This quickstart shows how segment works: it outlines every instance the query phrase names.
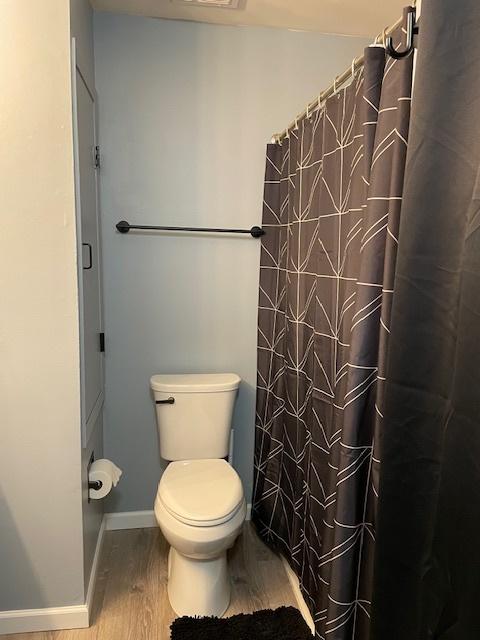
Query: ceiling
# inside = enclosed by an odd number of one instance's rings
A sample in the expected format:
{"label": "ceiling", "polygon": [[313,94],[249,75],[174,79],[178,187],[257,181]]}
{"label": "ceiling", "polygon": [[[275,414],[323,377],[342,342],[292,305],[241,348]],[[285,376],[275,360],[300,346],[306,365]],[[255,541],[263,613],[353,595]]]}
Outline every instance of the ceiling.
{"label": "ceiling", "polygon": [[246,0],[246,6],[239,10],[233,9],[183,5],[171,0],[90,0],[96,10],[118,12],[152,17],[190,20],[217,24],[266,26],[338,34],[364,36],[374,36],[399,18],[407,0]]}

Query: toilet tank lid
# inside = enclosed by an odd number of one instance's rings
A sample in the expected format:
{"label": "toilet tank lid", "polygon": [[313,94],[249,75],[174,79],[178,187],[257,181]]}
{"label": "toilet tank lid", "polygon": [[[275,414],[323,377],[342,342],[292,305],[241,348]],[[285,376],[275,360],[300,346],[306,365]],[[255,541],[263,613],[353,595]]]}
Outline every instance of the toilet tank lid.
{"label": "toilet tank lid", "polygon": [[169,393],[173,392],[180,393],[203,393],[223,391],[229,391],[238,389],[241,379],[238,375],[231,373],[221,374],[216,373],[212,374],[162,374],[152,376],[150,382],[152,390]]}

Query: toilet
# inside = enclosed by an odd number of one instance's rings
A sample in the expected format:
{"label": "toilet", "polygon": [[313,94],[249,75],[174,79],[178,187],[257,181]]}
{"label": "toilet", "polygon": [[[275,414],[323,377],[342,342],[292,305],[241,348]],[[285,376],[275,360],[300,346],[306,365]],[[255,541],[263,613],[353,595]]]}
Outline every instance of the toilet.
{"label": "toilet", "polygon": [[232,414],[241,378],[234,374],[175,374],[171,375],[154,375],[150,381],[156,405],[156,411],[161,457],[170,462],[160,480],[154,506],[155,515],[159,526],[170,547],[168,559],[168,596],[173,609],[179,616],[221,616],[229,606],[231,591],[226,552],[233,545],[241,530],[247,513],[242,483],[237,473],[226,460],[229,450]]}

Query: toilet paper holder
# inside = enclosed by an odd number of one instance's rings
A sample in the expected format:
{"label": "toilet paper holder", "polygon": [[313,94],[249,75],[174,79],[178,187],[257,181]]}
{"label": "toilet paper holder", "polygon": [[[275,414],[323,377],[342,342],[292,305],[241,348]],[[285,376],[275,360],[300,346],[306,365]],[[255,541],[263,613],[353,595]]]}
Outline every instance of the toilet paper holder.
{"label": "toilet paper holder", "polygon": [[[87,467],[88,503],[92,499],[98,500],[103,498],[110,493],[111,489],[117,486],[119,480],[122,474],[122,470],[117,467],[111,460],[105,459],[95,460],[94,452],[92,450]],[[91,469],[95,466],[95,470]]]}
{"label": "toilet paper holder", "polygon": [[[100,480],[88,480],[88,489],[99,490],[102,488],[103,484]],[[94,451],[92,451],[87,466],[87,476],[88,476],[90,469],[90,468],[93,463],[95,459]],[[88,502],[90,502],[90,495],[88,498]]]}

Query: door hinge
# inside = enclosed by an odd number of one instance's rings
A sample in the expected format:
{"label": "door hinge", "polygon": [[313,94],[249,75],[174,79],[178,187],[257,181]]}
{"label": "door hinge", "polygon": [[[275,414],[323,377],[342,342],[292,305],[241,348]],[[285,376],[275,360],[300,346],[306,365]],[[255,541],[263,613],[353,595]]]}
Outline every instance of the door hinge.
{"label": "door hinge", "polygon": [[101,164],[100,159],[100,148],[98,145],[94,147],[94,165],[95,169],[99,169]]}
{"label": "door hinge", "polygon": [[102,332],[100,333],[99,334],[99,338],[100,352],[105,353],[105,334],[106,333]]}

